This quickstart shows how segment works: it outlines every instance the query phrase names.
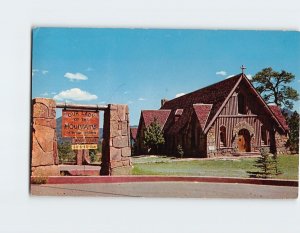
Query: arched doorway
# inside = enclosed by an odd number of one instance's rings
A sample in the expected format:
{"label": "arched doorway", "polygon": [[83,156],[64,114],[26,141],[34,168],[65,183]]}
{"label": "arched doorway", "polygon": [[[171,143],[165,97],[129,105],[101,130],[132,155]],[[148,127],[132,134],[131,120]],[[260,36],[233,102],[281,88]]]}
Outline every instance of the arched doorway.
{"label": "arched doorway", "polygon": [[250,152],[251,150],[250,141],[251,143],[251,137],[249,131],[246,129],[241,129],[238,133],[238,139],[237,143],[238,151],[241,152]]}

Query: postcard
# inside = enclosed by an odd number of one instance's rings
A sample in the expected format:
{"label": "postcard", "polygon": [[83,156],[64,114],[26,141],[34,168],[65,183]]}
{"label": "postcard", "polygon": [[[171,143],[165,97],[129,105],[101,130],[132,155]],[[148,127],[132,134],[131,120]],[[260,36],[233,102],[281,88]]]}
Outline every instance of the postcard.
{"label": "postcard", "polygon": [[30,190],[32,195],[156,197],[213,198],[270,198],[281,199],[298,198],[299,142],[299,90],[300,33],[293,31],[220,30],[180,29],[54,28],[39,27],[32,30],[32,76],[31,127],[31,184]]}

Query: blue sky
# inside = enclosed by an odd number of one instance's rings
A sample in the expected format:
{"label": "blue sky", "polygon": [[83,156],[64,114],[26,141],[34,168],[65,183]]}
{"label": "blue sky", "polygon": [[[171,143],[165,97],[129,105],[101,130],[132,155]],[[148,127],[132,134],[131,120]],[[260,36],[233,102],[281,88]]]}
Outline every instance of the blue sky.
{"label": "blue sky", "polygon": [[[93,104],[119,103],[129,105],[131,125],[137,125],[141,109],[158,109],[162,98],[171,99],[181,93],[187,93],[225,79],[229,76],[241,73],[240,67],[243,63],[247,68],[245,72],[250,78],[263,68],[271,67],[275,70],[285,70],[296,75],[296,79],[291,85],[300,92],[300,32],[272,31],[242,31],[208,30],[189,30],[117,29],[49,28],[35,28],[33,32],[32,71],[32,97],[41,97],[54,98],[59,102],[66,102]],[[299,103],[295,106],[299,110]]]}

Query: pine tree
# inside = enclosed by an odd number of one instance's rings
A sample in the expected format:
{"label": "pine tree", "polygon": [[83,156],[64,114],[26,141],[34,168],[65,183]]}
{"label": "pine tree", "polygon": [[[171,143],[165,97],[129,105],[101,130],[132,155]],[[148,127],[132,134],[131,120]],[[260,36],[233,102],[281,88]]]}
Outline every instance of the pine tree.
{"label": "pine tree", "polygon": [[177,152],[181,159],[182,157],[183,159],[184,153],[184,151],[181,145],[179,144],[177,147]]}
{"label": "pine tree", "polygon": [[154,120],[146,129],[144,133],[144,143],[149,149],[155,153],[158,153],[158,150],[159,146],[164,144],[165,142],[165,140],[160,126],[158,123],[156,118],[154,118]]}
{"label": "pine tree", "polygon": [[[256,177],[267,178],[272,177],[270,176],[275,175],[275,166],[274,159],[271,158],[270,154],[267,149],[263,148],[262,150],[261,148],[261,156],[255,161],[255,165],[253,165],[257,168],[259,168],[259,172],[256,172]],[[277,163],[277,158],[276,161]]]}
{"label": "pine tree", "polygon": [[291,151],[295,153],[298,153],[299,149],[299,115],[296,110],[290,117],[287,117],[287,122],[290,130],[289,134],[289,138],[287,144],[290,148]]}
{"label": "pine tree", "polygon": [[287,72],[283,70],[280,72],[275,71],[270,67],[268,67],[259,72],[253,77],[251,81],[254,85],[256,89],[262,96],[264,100],[268,103],[274,103],[278,106],[282,107],[284,106],[289,109],[293,109],[293,101],[297,101],[299,99],[299,95],[297,91],[293,88],[287,85],[295,79],[295,75],[291,73]]}

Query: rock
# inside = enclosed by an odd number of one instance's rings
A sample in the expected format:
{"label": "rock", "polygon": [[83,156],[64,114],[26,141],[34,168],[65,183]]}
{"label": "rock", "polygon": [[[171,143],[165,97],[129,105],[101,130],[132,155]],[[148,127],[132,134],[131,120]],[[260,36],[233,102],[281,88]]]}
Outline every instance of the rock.
{"label": "rock", "polygon": [[119,148],[130,146],[128,144],[128,136],[119,136],[114,138],[113,139],[113,146]]}
{"label": "rock", "polygon": [[32,161],[31,166],[37,166],[48,165],[52,165],[54,164],[53,151],[46,152],[42,150],[34,134],[32,137]]}
{"label": "rock", "polygon": [[121,149],[116,149],[118,148],[111,147],[110,150],[110,156],[111,160],[120,160],[121,158]]}
{"label": "rock", "polygon": [[35,125],[39,125],[48,127],[54,129],[56,128],[56,120],[54,119],[44,118],[46,119],[42,118],[36,118],[35,120],[34,118],[33,124]]}
{"label": "rock", "polygon": [[35,125],[33,126],[34,130],[34,133],[39,145],[40,145],[42,150],[45,152],[52,152],[53,150],[53,144],[55,136],[55,130],[51,128],[45,126],[39,125]]}
{"label": "rock", "polygon": [[118,105],[117,107],[118,111],[117,109],[119,120],[121,121],[125,121],[125,117],[126,111],[125,113],[126,105]]}
{"label": "rock", "polygon": [[122,124],[122,135],[125,136],[129,134],[128,131],[128,125],[126,121],[124,121],[120,124]]}
{"label": "rock", "polygon": [[127,166],[125,167],[118,167],[111,169],[111,174],[112,176],[125,175],[131,175],[132,173],[132,166]]}
{"label": "rock", "polygon": [[41,176],[45,177],[50,176],[60,176],[60,172],[58,166],[54,165],[50,166],[46,166],[32,167],[31,176]]}
{"label": "rock", "polygon": [[123,162],[122,161],[118,161],[112,160],[110,163],[111,168],[122,167],[123,166]]}
{"label": "rock", "polygon": [[127,157],[131,156],[131,148],[129,147],[125,147],[121,149],[122,151],[122,157]]}
{"label": "rock", "polygon": [[116,121],[112,121],[110,125],[111,133],[110,131],[110,136],[113,137],[117,136],[121,136],[121,130],[119,130],[118,126],[118,122]]}
{"label": "rock", "polygon": [[45,105],[40,103],[36,103],[33,107],[33,118],[48,118],[48,107]]}

